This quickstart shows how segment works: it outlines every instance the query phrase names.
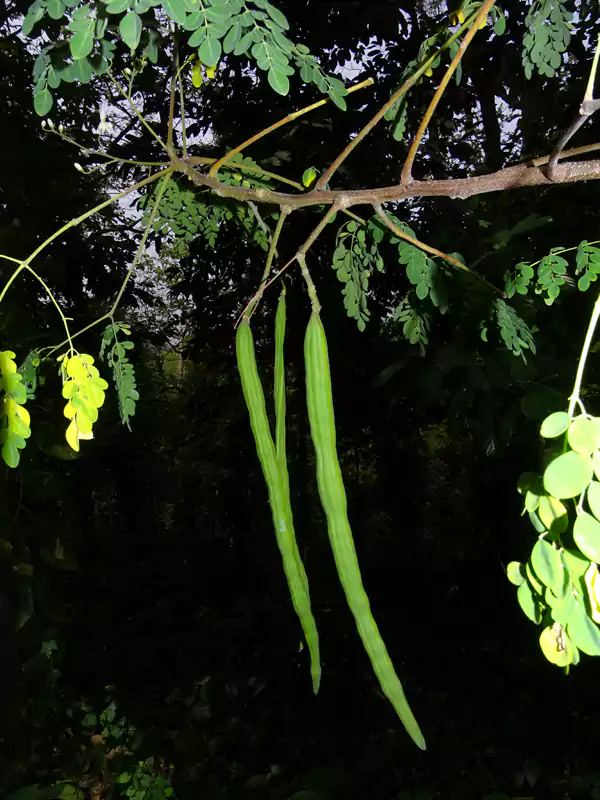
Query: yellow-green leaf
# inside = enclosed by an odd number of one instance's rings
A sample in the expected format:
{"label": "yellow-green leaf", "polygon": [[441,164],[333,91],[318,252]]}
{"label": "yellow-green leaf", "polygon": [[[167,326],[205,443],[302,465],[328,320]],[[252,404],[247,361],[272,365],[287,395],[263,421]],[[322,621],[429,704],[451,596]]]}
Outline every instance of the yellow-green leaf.
{"label": "yellow-green leaf", "polygon": [[543,479],[545,488],[548,494],[560,499],[576,497],[582,493],[590,482],[593,472],[591,459],[585,455],[571,451],[559,456],[551,462],[545,470]]}
{"label": "yellow-green leaf", "polygon": [[302,178],[302,183],[307,189],[315,181],[317,174],[316,169],[312,166],[304,171]]}
{"label": "yellow-green leaf", "polygon": [[573,538],[577,546],[584,555],[592,561],[596,562],[600,562],[600,522],[591,515],[583,511],[577,516],[573,528]]}
{"label": "yellow-green leaf", "polygon": [[77,425],[75,419],[72,419],[67,429],[65,434],[66,440],[69,445],[74,451],[79,452],[79,437]]}
{"label": "yellow-green leaf", "polygon": [[561,533],[566,530],[568,523],[568,517],[567,510],[563,503],[554,497],[543,495],[539,500],[537,511],[539,516],[546,528],[554,533]]}
{"label": "yellow-green leaf", "polygon": [[552,663],[560,667],[564,667],[571,663],[573,649],[569,638],[565,630],[558,622],[553,625],[545,628],[540,635],[540,644],[542,651],[547,659]]}
{"label": "yellow-green leaf", "polygon": [[573,420],[569,427],[568,434],[568,440],[571,447],[574,451],[587,455],[591,455],[600,445],[600,420],[581,416]]}

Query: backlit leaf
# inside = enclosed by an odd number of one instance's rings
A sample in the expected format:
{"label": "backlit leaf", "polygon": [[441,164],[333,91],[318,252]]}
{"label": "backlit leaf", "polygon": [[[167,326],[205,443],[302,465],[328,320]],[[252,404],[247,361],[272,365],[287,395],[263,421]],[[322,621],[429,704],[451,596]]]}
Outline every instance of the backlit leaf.
{"label": "backlit leaf", "polygon": [[531,588],[527,582],[525,582],[517,589],[517,598],[522,610],[529,619],[536,624],[540,624],[541,618],[540,604],[533,594]]}
{"label": "backlit leaf", "polygon": [[587,500],[590,508],[595,517],[600,520],[600,483],[593,481],[588,485],[587,496]]}
{"label": "backlit leaf", "polygon": [[508,579],[513,585],[520,586],[524,582],[526,578],[523,564],[513,561],[508,564],[507,569],[507,575]]}
{"label": "backlit leaf", "polygon": [[572,421],[569,427],[568,434],[568,440],[571,447],[574,451],[587,455],[591,455],[600,445],[600,420],[593,418],[588,418],[581,416]]}
{"label": "backlit leaf", "polygon": [[46,88],[38,92],[34,96],[34,108],[38,116],[42,117],[48,114],[53,105],[53,98],[51,92]]}
{"label": "backlit leaf", "polygon": [[576,518],[573,528],[573,538],[577,546],[585,556],[596,563],[600,562],[600,522],[592,516],[586,512],[582,511]]}
{"label": "backlit leaf", "polygon": [[532,551],[531,560],[533,569],[538,578],[558,596],[561,592],[562,587],[564,580],[564,572],[561,557],[558,551],[550,543],[543,539],[537,541]]}
{"label": "backlit leaf", "polygon": [[579,604],[577,612],[572,617],[567,627],[568,634],[573,642],[580,650],[589,655],[594,656],[600,655],[600,631],[596,625],[590,618],[586,612],[582,604]]}
{"label": "backlit leaf", "polygon": [[94,44],[94,38],[91,27],[88,25],[84,28],[76,32],[70,40],[70,48],[71,54],[75,60],[85,58],[92,51]]}
{"label": "backlit leaf", "polygon": [[554,438],[564,433],[569,427],[571,419],[568,413],[563,411],[559,411],[551,414],[543,421],[540,431],[541,435],[546,438]]}
{"label": "backlit leaf", "polygon": [[290,86],[288,77],[283,71],[277,70],[273,67],[271,67],[268,72],[268,80],[271,87],[279,94],[284,96],[289,93]]}
{"label": "backlit leaf", "polygon": [[590,482],[593,473],[591,459],[587,456],[571,451],[563,454],[551,462],[545,470],[543,480],[545,488],[548,494],[560,499],[576,497],[582,493]]}
{"label": "backlit leaf", "polygon": [[555,623],[553,626],[546,627],[542,632],[539,640],[542,651],[547,659],[552,663],[560,667],[566,667],[572,660],[572,647],[568,636],[560,624]]}
{"label": "backlit leaf", "polygon": [[[537,512],[541,520],[547,529],[558,535],[566,530],[568,523],[568,518],[567,509],[561,501],[547,495],[543,495],[539,499],[537,507]],[[526,509],[527,507],[527,500],[526,496]]]}
{"label": "backlit leaf", "polygon": [[119,26],[119,30],[124,42],[131,50],[135,50],[139,44],[142,28],[142,23],[141,19],[136,12],[131,11],[121,19]]}

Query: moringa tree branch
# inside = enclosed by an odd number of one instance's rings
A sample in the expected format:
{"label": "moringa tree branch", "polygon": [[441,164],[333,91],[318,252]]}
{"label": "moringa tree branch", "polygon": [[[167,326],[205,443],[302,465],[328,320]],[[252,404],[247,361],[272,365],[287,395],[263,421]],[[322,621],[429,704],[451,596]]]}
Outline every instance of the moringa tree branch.
{"label": "moringa tree branch", "polygon": [[545,166],[547,159],[543,158],[508,167],[488,174],[464,178],[414,181],[409,184],[353,190],[315,190],[301,195],[297,195],[271,190],[226,186],[216,179],[197,171],[188,159],[174,158],[169,164],[165,164],[184,174],[196,185],[210,189],[219,196],[260,204],[283,205],[293,210],[321,205],[335,205],[342,209],[358,205],[375,205],[416,197],[449,197],[453,199],[465,199],[476,195],[535,186],[556,186],[560,184],[600,179],[600,160],[596,159],[579,162],[570,162],[558,164],[554,171],[552,180],[547,176]]}

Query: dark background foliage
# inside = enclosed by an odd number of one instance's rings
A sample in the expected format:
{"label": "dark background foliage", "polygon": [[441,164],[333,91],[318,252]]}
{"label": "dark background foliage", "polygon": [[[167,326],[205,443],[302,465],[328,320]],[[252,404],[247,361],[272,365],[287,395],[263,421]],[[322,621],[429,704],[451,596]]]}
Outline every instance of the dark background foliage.
{"label": "dark background foliage", "polygon": [[[114,730],[103,742],[85,714],[98,713],[112,702],[131,728],[126,744],[135,757],[165,759],[178,797],[199,798],[323,798],[388,800],[421,787],[443,798],[478,798],[498,787],[508,792],[527,758],[541,765],[539,797],[565,797],[599,768],[596,737],[599,702],[596,662],[588,658],[567,678],[542,658],[533,626],[523,618],[503,571],[508,560],[525,557],[533,539],[514,487],[521,470],[538,467],[538,421],[566,403],[593,298],[569,286],[550,309],[534,296],[515,303],[537,329],[538,354],[523,363],[494,339],[483,344],[478,327],[488,299],[472,281],[454,281],[449,314],[436,317],[425,353],[381,328],[408,285],[392,249],[384,253],[386,270],[371,281],[371,319],[364,334],[346,317],[331,261],[335,231],[325,232],[311,255],[330,346],[339,446],[356,543],[371,604],[430,748],[418,754],[377,689],[336,576],[317,496],[303,392],[302,337],[310,308],[298,274],[288,279],[289,449],[294,512],[322,643],[324,672],[321,694],[312,698],[307,664],[274,539],[268,504],[234,364],[233,321],[260,281],[264,256],[229,226],[212,249],[200,239],[170,269],[171,294],[153,298],[167,320],[162,334],[137,309],[147,297],[139,287],[127,290],[123,312],[133,324],[140,399],[130,435],[108,402],[95,439],[76,460],[64,457],[59,382],[50,366],[32,406],[33,436],[18,471],[0,471],[2,569],[0,591],[2,731],[0,793],[28,784],[72,780],[89,797],[111,796],[108,744],[122,741]],[[546,153],[577,110],[590,65],[581,43],[596,36],[597,10],[582,24],[557,79],[524,79],[519,57],[525,3],[505,3],[508,25],[505,37],[477,36],[465,59],[463,81],[445,94],[414,170],[419,177],[463,176]],[[346,115],[329,105],[251,150],[258,163],[284,150],[287,161],[278,169],[297,179],[309,163],[323,169],[398,84],[401,72],[436,26],[444,7],[350,1],[282,3],[299,41],[305,41],[330,73],[353,58],[377,79],[373,88],[353,96]],[[52,231],[137,174],[125,167],[111,177],[81,176],[73,170],[74,152],[56,138],[43,136],[29,96],[30,57],[13,24],[27,4],[5,8],[0,46],[0,242],[2,252],[21,257]],[[459,252],[494,284],[519,260],[538,259],[552,247],[596,238],[599,188],[594,182],[457,201],[442,198],[395,209],[422,239],[445,251]],[[70,232],[36,265],[80,327],[95,318],[116,292],[136,246],[131,219],[119,209]],[[264,80],[255,85],[231,57],[212,81],[190,97],[189,118],[196,135],[210,129],[218,153],[314,98],[316,89],[295,84],[289,98],[276,98]],[[2,306],[1,347],[20,351],[61,339],[55,314],[30,281],[16,283]],[[379,186],[397,180],[407,144],[394,142],[382,124],[335,179],[344,187]],[[103,95],[73,86],[59,118],[91,142],[89,124]],[[263,379],[271,381],[274,287],[253,321]],[[554,220],[494,250],[491,236],[530,214]],[[130,135],[114,148],[121,158],[156,158],[155,142]],[[311,211],[295,220],[282,244],[291,255],[318,219]],[[413,133],[431,96],[432,82],[424,82],[410,97],[409,133]],[[179,297],[186,297],[184,346],[173,350],[170,315]],[[145,101],[167,128],[167,97],[148,76]],[[598,379],[593,358],[586,380],[592,408]],[[597,139],[594,123],[580,133],[577,145]],[[86,352],[98,352],[99,334],[85,336]]]}

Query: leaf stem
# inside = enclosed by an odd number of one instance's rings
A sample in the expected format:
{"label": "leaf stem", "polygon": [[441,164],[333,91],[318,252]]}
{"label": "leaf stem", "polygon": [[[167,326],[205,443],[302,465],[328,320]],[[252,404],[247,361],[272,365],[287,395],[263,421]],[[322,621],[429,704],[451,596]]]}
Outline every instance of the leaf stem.
{"label": "leaf stem", "polygon": [[[165,174],[160,185],[146,226],[139,245],[131,265],[126,274],[115,300],[113,304],[108,312],[75,333],[69,338],[73,339],[96,326],[107,319],[112,319],[122,297],[128,282],[143,253],[149,232],[157,212],[158,206],[168,183],[172,175],[172,170]],[[48,357],[54,352],[64,346],[68,342],[64,341],[53,347],[49,348],[49,352],[45,355]]]}
{"label": "leaf stem", "polygon": [[446,71],[426,111],[409,150],[401,174],[401,184],[411,183],[412,177],[411,170],[418,148],[438,104],[451,78],[458,66],[472,40],[477,32],[480,23],[488,14],[495,0],[484,0],[479,9],[457,51]]}
{"label": "leaf stem", "polygon": [[580,400],[580,393],[584,370],[587,359],[593,338],[596,326],[600,317],[600,294],[595,303],[584,342],[578,366],[572,396],[571,394],[568,410],[569,417],[572,417],[576,405]]}
{"label": "leaf stem", "polygon": [[333,175],[352,152],[379,122],[393,105],[398,102],[427,70],[439,55],[467,29],[476,15],[476,11],[458,30],[449,37],[447,41],[424,62],[400,87],[363,128],[347,145],[316,183],[313,191],[319,191],[325,188]]}
{"label": "leaf stem", "polygon": [[72,338],[70,332],[67,319],[64,314],[52,292],[45,282],[28,264],[25,268],[36,280],[38,280],[46,292],[49,298],[54,305],[60,317],[65,329],[66,337],[65,343],[69,343],[70,351],[73,352]]}
{"label": "leaf stem", "polygon": [[19,266],[13,273],[6,283],[0,294],[0,304],[1,304],[9,288],[18,275],[31,264],[31,263],[45,248],[69,229],[77,226],[90,217],[136,190],[154,181],[160,177],[170,175],[175,169],[175,167],[169,167],[154,174],[131,186],[109,199],[94,207],[78,217],[71,220],[57,230],[36,248],[25,260],[21,261]]}
{"label": "leaf stem", "polygon": [[424,251],[440,258],[444,260],[456,268],[466,272],[473,277],[482,282],[495,292],[505,298],[506,293],[492,284],[485,278],[477,273],[454,257],[420,241],[406,233],[389,218],[380,205],[376,205],[374,208],[378,216],[387,227],[397,236],[402,239],[407,241],[414,246]]}
{"label": "leaf stem", "polygon": [[120,94],[123,96],[130,106],[132,110],[142,124],[166,152],[170,152],[168,147],[141,113],[131,98],[131,91],[125,92],[109,70],[108,74],[111,80]]}
{"label": "leaf stem", "polygon": [[291,210],[282,206],[275,230],[272,235],[265,266],[258,290],[244,311],[243,316],[244,320],[249,320],[256,310],[266,287],[266,283],[270,274],[278,243],[286,217],[291,213]]}
{"label": "leaf stem", "polygon": [[[246,148],[263,137],[301,116],[306,114],[330,102],[330,98],[324,98],[297,111],[290,114],[274,123],[246,140],[226,154],[214,163],[209,172],[209,177],[215,177],[219,169],[232,158]],[[373,84],[374,80],[370,78],[348,89],[348,94],[360,90]]]}

